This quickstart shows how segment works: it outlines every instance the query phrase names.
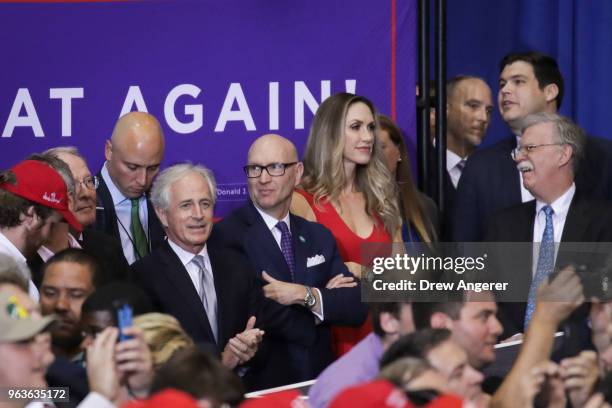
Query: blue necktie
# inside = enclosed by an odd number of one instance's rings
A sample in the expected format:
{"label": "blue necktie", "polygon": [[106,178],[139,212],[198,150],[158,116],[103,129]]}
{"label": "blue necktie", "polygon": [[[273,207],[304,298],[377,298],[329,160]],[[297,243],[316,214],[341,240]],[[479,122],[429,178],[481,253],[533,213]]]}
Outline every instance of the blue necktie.
{"label": "blue necktie", "polygon": [[536,272],[530,287],[525,318],[525,331],[527,327],[535,309],[537,293],[537,290],[540,285],[552,272],[554,268],[554,257],[555,251],[554,232],[552,216],[555,211],[548,205],[541,209],[545,213],[546,219],[545,227],[540,246]]}
{"label": "blue necktie", "polygon": [[284,221],[281,221],[276,224],[276,228],[281,231],[281,250],[284,257],[289,268],[291,273],[291,277],[292,281],[296,281],[294,279],[295,261],[291,235],[287,225]]}

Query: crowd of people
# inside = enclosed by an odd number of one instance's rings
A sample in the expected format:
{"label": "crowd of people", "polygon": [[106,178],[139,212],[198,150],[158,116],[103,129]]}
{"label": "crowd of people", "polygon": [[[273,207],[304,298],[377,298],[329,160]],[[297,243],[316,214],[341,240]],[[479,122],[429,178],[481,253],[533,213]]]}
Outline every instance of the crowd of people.
{"label": "crowd of people", "polygon": [[[466,75],[448,79],[447,170],[444,175],[445,214],[414,184],[406,145],[400,129],[365,97],[341,92],[322,101],[313,119],[302,159],[291,140],[276,134],[264,134],[251,144],[243,168],[250,199],[219,221],[214,218],[217,189],[213,172],[201,164],[183,162],[161,169],[166,144],[160,124],[150,113],[129,112],[118,120],[105,147],[105,163],[95,176],[76,147],[61,146],[31,155],[0,174],[0,367],[0,406],[159,407],[283,406],[342,407],[611,407],[612,401],[612,291],[608,287],[612,268],[596,271],[597,291],[581,277],[585,273],[562,243],[612,243],[612,142],[585,134],[579,126],[557,113],[563,98],[564,82],[555,59],[536,52],[509,54],[501,60],[497,106],[512,135],[493,146],[479,149],[493,114],[492,91],[483,79]],[[410,254],[418,245],[435,254],[441,241],[538,243],[508,269],[524,293],[524,302],[501,301],[496,292],[464,290],[456,298],[421,301],[408,297],[400,301],[362,302],[362,289],[374,257],[398,251]],[[244,393],[304,382],[312,386],[302,395],[293,390],[246,399]],[[63,390],[70,392],[64,400],[42,391]]]}

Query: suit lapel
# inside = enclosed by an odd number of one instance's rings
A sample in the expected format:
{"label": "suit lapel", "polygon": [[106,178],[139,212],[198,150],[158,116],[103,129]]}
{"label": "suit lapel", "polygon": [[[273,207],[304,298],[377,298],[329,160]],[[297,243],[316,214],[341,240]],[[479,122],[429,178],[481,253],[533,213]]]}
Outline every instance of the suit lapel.
{"label": "suit lapel", "polygon": [[208,253],[212,268],[213,275],[217,300],[217,322],[218,344],[222,345],[226,344],[229,340],[228,332],[229,328],[230,320],[224,317],[231,315],[232,311],[228,309],[226,298],[227,294],[231,293],[232,288],[230,279],[227,279],[225,272],[226,265],[222,261],[223,255],[215,255],[215,252],[208,245]]}
{"label": "suit lapel", "polygon": [[202,328],[206,331],[208,338],[213,339],[214,338],[206,312],[197,291],[192,282],[185,267],[176,254],[172,250],[166,241],[160,251],[161,260],[165,264],[162,268],[163,273],[165,274],[167,279],[177,290],[177,300],[185,303],[186,308],[200,324]]}
{"label": "suit lapel", "polygon": [[290,215],[291,219],[291,225],[292,239],[294,248],[295,264],[295,282],[304,283],[309,283],[307,272],[307,262],[309,245],[308,240],[309,237],[306,235],[301,222],[297,217]]}
{"label": "suit lapel", "polygon": [[116,217],[117,219],[111,194],[100,172],[97,176],[100,180],[99,185],[96,191],[97,197],[97,207],[101,207],[96,209],[96,224],[99,228],[98,229],[104,231],[118,239],[120,238]]}

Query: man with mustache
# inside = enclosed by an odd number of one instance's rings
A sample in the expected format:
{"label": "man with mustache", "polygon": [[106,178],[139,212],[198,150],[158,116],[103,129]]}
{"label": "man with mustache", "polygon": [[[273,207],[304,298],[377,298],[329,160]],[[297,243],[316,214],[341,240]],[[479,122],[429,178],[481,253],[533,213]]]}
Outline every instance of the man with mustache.
{"label": "man with mustache", "polygon": [[[585,147],[585,135],[583,130],[568,119],[552,113],[540,113],[526,116],[521,123],[521,136],[519,144],[511,153],[517,168],[521,173],[524,186],[536,199],[503,210],[492,217],[487,225],[486,240],[492,242],[535,242],[534,249],[512,261],[507,257],[503,262],[511,265],[512,272],[528,303],[500,303],[500,316],[504,326],[504,336],[522,332],[528,326],[535,307],[535,295],[539,285],[552,275],[554,271],[570,264],[577,266],[592,263],[598,255],[593,245],[588,254],[583,250],[569,248],[565,243],[579,243],[612,242],[612,204],[590,198],[578,188],[575,178]],[[587,305],[570,316],[570,320],[581,326],[586,326]],[[589,333],[589,329],[575,329],[574,334]],[[516,302],[520,299],[505,299]]]}
{"label": "man with mustache", "polygon": [[161,126],[155,117],[145,112],[130,112],[121,117],[116,124],[111,137],[105,144],[105,163],[97,176],[100,180],[97,197],[98,204],[95,228],[116,238],[121,244],[126,260],[131,264],[145,256],[164,241],[163,229],[147,196],[149,190],[163,160],[165,143]]}
{"label": "man with mustache", "polygon": [[[512,150],[520,143],[521,133],[521,122],[527,115],[541,112],[556,113],[561,106],[564,94],[564,82],[558,64],[552,57],[534,51],[521,53],[510,53],[501,60],[499,81],[498,106],[502,117],[510,129],[513,135],[485,149],[475,152],[467,163],[458,186],[453,209],[451,231],[452,240],[458,242],[470,242],[483,240],[487,220],[497,211],[522,202],[533,200],[533,195],[523,186],[522,177],[510,155]],[[612,199],[612,145],[609,140],[593,137],[587,137],[584,160],[575,176],[577,190],[582,190],[587,197]]]}
{"label": "man with mustache", "polygon": [[66,164],[74,183],[74,194],[69,203],[71,211],[84,228],[81,234],[71,229],[67,223],[58,223],[53,226],[49,237],[33,257],[28,258],[28,264],[31,268],[34,283],[39,286],[42,278],[41,269],[42,265],[56,253],[67,248],[82,248],[97,257],[102,267],[100,280],[104,282],[127,279],[128,266],[121,247],[116,240],[107,234],[92,228],[96,220],[96,189],[99,184],[99,179],[92,175],[84,158],[75,147],[57,147],[45,151],[41,156],[55,158]]}

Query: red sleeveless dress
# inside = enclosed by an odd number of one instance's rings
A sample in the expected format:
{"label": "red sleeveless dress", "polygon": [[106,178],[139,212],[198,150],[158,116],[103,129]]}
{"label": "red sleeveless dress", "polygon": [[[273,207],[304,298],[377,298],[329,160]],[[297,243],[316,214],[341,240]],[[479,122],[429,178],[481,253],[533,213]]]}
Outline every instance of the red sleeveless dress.
{"label": "red sleeveless dress", "polygon": [[[320,200],[319,206],[315,205],[313,195],[300,189],[294,190],[307,200],[318,222],[330,230],[336,241],[341,256],[344,262],[353,262],[364,265],[370,265],[375,251],[371,245],[363,245],[372,243],[383,244],[381,247],[388,251],[393,239],[384,228],[382,221],[377,216],[372,232],[367,238],[363,238],[354,233],[345,223],[330,202],[324,199]],[[332,327],[332,348],[337,358],[344,354],[373,330],[369,315],[362,327]]]}

